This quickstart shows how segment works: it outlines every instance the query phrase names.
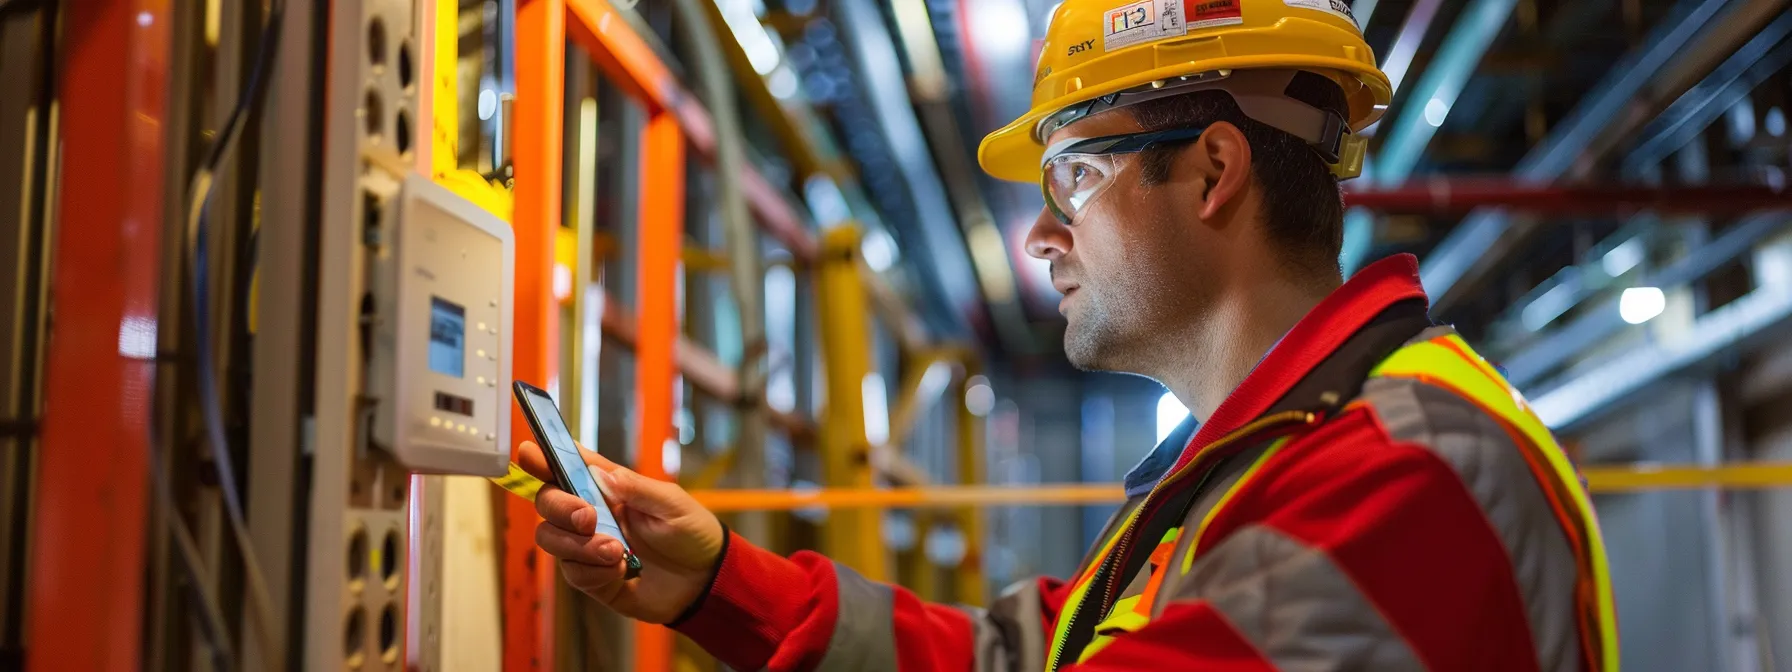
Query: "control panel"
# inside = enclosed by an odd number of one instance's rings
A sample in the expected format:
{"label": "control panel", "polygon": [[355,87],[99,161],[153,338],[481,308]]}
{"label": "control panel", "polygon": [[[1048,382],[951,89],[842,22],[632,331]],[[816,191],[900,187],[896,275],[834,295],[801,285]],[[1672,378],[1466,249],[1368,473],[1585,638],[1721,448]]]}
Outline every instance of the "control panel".
{"label": "control panel", "polygon": [[392,452],[403,466],[418,472],[498,476],[507,472],[509,454],[512,298],[514,271],[514,240],[508,223],[424,177],[413,174],[401,185],[387,226],[381,227],[372,264],[372,323],[368,385],[373,443]]}

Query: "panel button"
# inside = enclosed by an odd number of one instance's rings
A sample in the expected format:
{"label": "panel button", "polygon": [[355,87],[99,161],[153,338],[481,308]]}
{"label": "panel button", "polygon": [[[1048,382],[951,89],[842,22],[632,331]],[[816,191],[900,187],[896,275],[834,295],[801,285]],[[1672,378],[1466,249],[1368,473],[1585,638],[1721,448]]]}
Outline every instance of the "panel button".
{"label": "panel button", "polygon": [[488,381],[482,376],[477,376],[476,380],[478,384],[483,385]]}
{"label": "panel button", "polygon": [[433,417],[433,415],[430,419],[430,425],[433,427],[442,427],[442,421],[440,417]]}
{"label": "panel button", "polygon": [[467,429],[466,425],[462,424],[458,424],[455,430],[463,432]]}
{"label": "panel button", "polygon": [[481,331],[487,330],[488,328],[487,324],[483,322],[479,322],[477,325],[477,329]]}
{"label": "panel button", "polygon": [[487,358],[487,352],[483,349],[478,349],[476,352],[477,356],[481,358]]}

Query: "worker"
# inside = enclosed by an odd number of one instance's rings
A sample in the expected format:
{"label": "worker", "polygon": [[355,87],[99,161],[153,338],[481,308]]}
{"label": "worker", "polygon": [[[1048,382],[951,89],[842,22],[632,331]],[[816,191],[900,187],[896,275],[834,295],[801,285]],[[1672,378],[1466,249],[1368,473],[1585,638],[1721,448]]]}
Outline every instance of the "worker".
{"label": "worker", "polygon": [[[983,140],[979,162],[998,179],[1040,183],[1046,206],[1025,240],[1028,254],[1048,261],[1065,320],[1064,353],[1079,368],[1132,373],[1160,381],[1193,413],[1125,478],[1127,498],[1073,577],[1026,582],[1002,592],[987,609],[931,604],[808,551],[786,558],[743,541],[675,484],[650,480],[591,454],[646,571],[625,582],[617,542],[593,534],[594,514],[582,500],[548,487],[538,498],[538,545],[559,559],[567,581],[628,617],[671,626],[739,670],[1617,670],[1612,596],[1601,538],[1587,495],[1555,441],[1516,391],[1449,328],[1432,324],[1412,256],[1394,256],[1341,279],[1342,201],[1338,182],[1361,171],[1365,129],[1389,103],[1390,87],[1341,0],[1065,0],[1054,13],[1037,67],[1030,112]],[[538,450],[525,444],[521,460],[535,474],[548,474]]]}

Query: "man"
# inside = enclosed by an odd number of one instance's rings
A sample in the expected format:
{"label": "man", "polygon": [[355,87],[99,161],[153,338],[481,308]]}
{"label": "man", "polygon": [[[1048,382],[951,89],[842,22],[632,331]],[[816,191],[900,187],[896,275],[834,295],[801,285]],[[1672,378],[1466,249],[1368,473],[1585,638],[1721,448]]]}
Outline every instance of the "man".
{"label": "man", "polygon": [[[986,611],[929,604],[808,552],[785,560],[733,536],[676,485],[648,480],[591,454],[647,570],[624,582],[615,541],[593,535],[593,512],[581,500],[550,488],[539,497],[539,546],[561,559],[567,581],[628,616],[677,628],[735,669],[1220,670],[1616,670],[1617,654],[1609,581],[1596,520],[1564,456],[1518,394],[1446,327],[1432,326],[1411,256],[1383,260],[1342,283],[1338,266],[1342,213],[1338,182],[1360,169],[1363,129],[1389,101],[1388,85],[1343,4],[1332,0],[1145,0],[1066,0],[1056,12],[1043,49],[1030,113],[984,140],[979,160],[997,178],[1041,182],[1047,205],[1027,239],[1028,253],[1050,261],[1067,323],[1065,354],[1080,368],[1142,374],[1164,383],[1196,416],[1125,479],[1129,498],[1070,581],[1044,579],[1008,589]],[[538,449],[524,446],[524,467],[546,474]]]}

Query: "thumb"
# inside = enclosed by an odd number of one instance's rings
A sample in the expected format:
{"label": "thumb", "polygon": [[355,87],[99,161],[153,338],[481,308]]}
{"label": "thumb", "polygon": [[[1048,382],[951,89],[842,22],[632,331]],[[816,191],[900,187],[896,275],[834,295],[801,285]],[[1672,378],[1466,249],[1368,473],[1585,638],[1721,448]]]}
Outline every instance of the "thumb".
{"label": "thumb", "polygon": [[599,478],[603,480],[605,487],[617,501],[632,510],[659,518],[672,518],[685,513],[691,499],[678,485],[645,477],[629,469],[619,467],[613,470],[601,471]]}

